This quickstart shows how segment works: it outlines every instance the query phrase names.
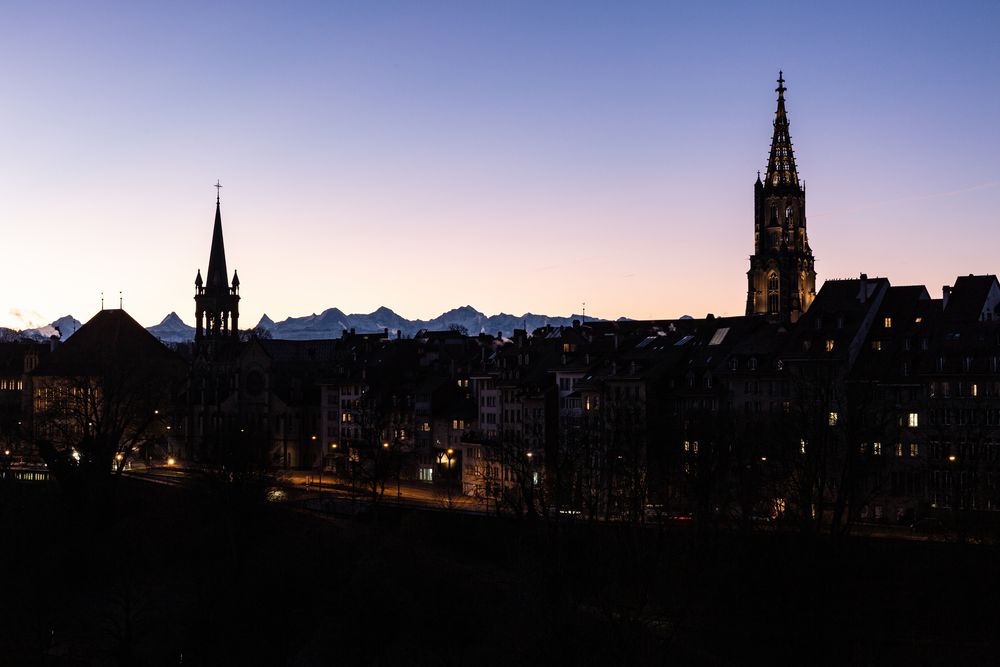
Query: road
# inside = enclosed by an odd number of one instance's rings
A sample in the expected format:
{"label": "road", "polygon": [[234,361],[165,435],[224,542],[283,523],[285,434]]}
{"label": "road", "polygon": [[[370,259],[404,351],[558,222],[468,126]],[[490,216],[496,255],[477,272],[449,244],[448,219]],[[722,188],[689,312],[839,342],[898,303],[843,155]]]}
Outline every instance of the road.
{"label": "road", "polygon": [[[289,470],[276,472],[276,484],[297,500],[315,493],[317,498],[329,497],[344,500],[355,500],[364,504],[369,498],[369,491],[359,482],[353,489],[349,479],[345,480],[328,473],[323,473],[321,485],[319,472],[308,470]],[[449,497],[445,490],[428,484],[401,481],[397,487],[395,482],[387,483],[381,502],[385,504],[395,504],[437,510],[446,509],[476,512],[485,512],[486,508],[482,502],[474,498],[455,493]],[[151,468],[136,467],[126,471],[126,475],[155,483],[179,486],[190,486],[199,482],[204,472],[198,468],[160,466]]]}

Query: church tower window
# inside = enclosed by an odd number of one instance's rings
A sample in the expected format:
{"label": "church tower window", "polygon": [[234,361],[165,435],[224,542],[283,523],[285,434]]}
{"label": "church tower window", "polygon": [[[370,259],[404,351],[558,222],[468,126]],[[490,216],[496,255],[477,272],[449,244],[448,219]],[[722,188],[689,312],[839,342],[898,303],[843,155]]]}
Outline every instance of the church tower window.
{"label": "church tower window", "polygon": [[780,302],[780,283],[778,273],[772,273],[768,276],[767,299],[768,314],[776,314],[779,312]]}

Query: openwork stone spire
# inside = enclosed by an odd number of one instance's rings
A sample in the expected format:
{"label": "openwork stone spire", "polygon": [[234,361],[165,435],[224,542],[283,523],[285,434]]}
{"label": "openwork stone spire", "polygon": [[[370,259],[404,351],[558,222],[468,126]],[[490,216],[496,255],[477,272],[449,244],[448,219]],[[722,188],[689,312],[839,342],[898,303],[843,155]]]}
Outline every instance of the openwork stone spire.
{"label": "openwork stone spire", "polygon": [[778,86],[775,90],[778,94],[772,141],[764,184],[773,188],[781,186],[799,186],[799,181],[789,131],[789,123],[785,106],[784,92],[787,90],[784,85],[783,72],[779,72]]}

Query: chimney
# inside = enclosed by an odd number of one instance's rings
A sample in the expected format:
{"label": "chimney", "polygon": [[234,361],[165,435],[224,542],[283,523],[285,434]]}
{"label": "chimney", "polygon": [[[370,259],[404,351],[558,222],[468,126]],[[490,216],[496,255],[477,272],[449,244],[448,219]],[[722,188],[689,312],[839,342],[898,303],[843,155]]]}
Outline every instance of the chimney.
{"label": "chimney", "polygon": [[396,332],[396,339],[399,340],[401,339],[401,329],[397,329]]}
{"label": "chimney", "polygon": [[867,300],[868,290],[868,279],[867,274],[861,272],[860,277],[860,286],[859,299],[860,303],[864,304]]}
{"label": "chimney", "polygon": [[383,331],[383,334],[384,338],[388,338],[389,334],[389,330],[386,326]]}
{"label": "chimney", "polygon": [[946,309],[948,305],[952,291],[952,287],[947,285],[942,287],[943,299],[943,309]]}

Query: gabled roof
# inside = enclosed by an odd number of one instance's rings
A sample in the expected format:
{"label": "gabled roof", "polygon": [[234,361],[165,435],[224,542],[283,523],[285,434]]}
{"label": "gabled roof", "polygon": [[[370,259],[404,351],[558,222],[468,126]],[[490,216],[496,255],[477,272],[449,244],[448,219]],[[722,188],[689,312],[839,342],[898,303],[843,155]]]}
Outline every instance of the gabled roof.
{"label": "gabled roof", "polygon": [[962,321],[978,321],[981,313],[988,300],[991,290],[998,286],[997,277],[993,275],[968,275],[957,278],[945,308],[945,319],[951,322]]}
{"label": "gabled roof", "polygon": [[79,329],[70,339],[60,345],[39,364],[32,374],[38,376],[90,376],[103,375],[112,367],[119,367],[123,364],[139,364],[147,367],[160,363],[182,365],[180,358],[121,309],[108,309],[99,312]]}

